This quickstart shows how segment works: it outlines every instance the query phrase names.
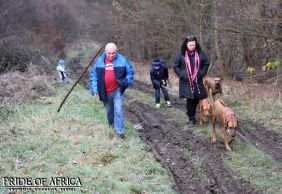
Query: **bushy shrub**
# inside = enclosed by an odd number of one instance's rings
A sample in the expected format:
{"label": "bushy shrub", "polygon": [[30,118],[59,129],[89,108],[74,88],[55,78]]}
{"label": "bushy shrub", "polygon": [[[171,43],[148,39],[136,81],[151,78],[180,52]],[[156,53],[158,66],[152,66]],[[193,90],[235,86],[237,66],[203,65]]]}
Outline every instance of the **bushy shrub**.
{"label": "bushy shrub", "polygon": [[48,96],[54,94],[55,90],[54,85],[55,83],[51,76],[49,76],[42,72],[38,66],[30,64],[27,68],[27,71],[23,72],[16,71],[14,72],[10,72],[0,75],[0,108],[12,104],[18,103],[22,103],[36,98]]}
{"label": "bushy shrub", "polygon": [[264,71],[275,70],[279,67],[280,63],[280,61],[278,60],[274,61],[270,61],[262,67],[263,72]]}

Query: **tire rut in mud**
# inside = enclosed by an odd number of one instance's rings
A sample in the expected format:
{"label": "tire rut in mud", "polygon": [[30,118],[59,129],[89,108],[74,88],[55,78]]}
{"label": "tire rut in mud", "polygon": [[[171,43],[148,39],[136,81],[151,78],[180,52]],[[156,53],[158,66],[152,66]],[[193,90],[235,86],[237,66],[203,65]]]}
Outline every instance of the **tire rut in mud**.
{"label": "tire rut in mud", "polygon": [[[240,126],[238,130],[240,138],[245,140],[249,144],[253,145],[259,149],[272,156],[273,159],[278,162],[282,163],[282,135],[274,132],[262,125],[249,120],[240,120]],[[253,130],[248,130],[248,128],[253,128]]]}
{"label": "tire rut in mud", "polygon": [[[238,135],[239,138],[243,141],[270,155],[275,161],[282,163],[282,135],[268,129],[262,125],[250,120],[239,120],[240,126],[237,131]],[[152,86],[148,84],[138,80],[134,81],[133,89],[139,90],[143,92],[152,94],[153,95],[154,90],[153,92]],[[186,112],[186,101],[182,101],[177,97],[174,95],[170,95],[170,97],[173,107],[174,107],[184,112]]]}
{"label": "tire rut in mud", "polygon": [[173,126],[167,125],[163,129],[159,124],[160,120],[155,115],[154,117],[151,113],[147,114],[149,111],[146,109],[139,110],[143,107],[140,107],[138,102],[134,102],[134,106],[126,105],[126,117],[130,119],[134,123],[142,124],[142,128],[138,130],[140,136],[143,141],[149,146],[150,150],[154,155],[157,161],[159,161],[170,173],[170,175],[175,184],[174,186],[176,191],[180,193],[213,193],[212,190],[209,192],[208,185],[208,184],[202,181],[197,174],[193,166],[192,162],[183,157],[183,150],[185,149],[177,140],[173,140],[170,136],[168,131]]}
{"label": "tire rut in mud", "polygon": [[[225,167],[223,160],[222,147],[214,145],[211,145],[210,139],[201,139],[193,135],[192,132],[186,131],[182,131],[176,128],[176,124],[171,122],[166,119],[154,109],[147,105],[137,101],[134,101],[130,103],[126,103],[126,116],[134,123],[142,123],[143,128],[139,133],[143,141],[145,141],[157,154],[158,159],[171,173],[176,184],[177,190],[180,193],[258,193],[262,193],[262,192],[253,188],[250,183],[242,179],[235,179],[236,175],[229,168]],[[204,175],[208,179],[204,180],[191,159],[183,154],[185,150],[189,150],[195,156],[202,161],[202,168]]]}

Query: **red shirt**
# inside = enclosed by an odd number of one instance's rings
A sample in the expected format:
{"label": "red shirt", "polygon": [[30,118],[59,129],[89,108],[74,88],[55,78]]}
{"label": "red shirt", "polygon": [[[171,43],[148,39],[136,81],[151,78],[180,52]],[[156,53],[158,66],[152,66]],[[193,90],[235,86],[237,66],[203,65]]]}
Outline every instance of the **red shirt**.
{"label": "red shirt", "polygon": [[115,78],[114,72],[114,68],[113,61],[107,58],[105,60],[105,85],[106,95],[108,95],[112,93],[119,87],[118,83]]}

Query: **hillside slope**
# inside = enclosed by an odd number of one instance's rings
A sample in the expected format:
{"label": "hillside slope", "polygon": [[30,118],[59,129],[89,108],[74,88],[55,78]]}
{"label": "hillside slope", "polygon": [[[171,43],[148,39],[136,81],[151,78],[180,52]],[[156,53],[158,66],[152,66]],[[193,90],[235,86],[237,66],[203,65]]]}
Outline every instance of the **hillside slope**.
{"label": "hillside slope", "polygon": [[[126,122],[125,126],[127,139],[123,140],[117,137],[111,128],[108,127],[103,107],[97,98],[91,97],[85,89],[78,85],[59,114],[56,110],[60,102],[70,87],[64,88],[56,88],[56,96],[44,97],[39,100],[19,106],[13,107],[5,111],[10,111],[9,116],[5,117],[1,116],[1,124],[0,151],[1,149],[0,161],[1,165],[0,170],[0,177],[30,177],[34,179],[37,177],[43,177],[49,180],[53,177],[80,177],[82,184],[82,188],[76,188],[76,192],[91,193],[158,193],[174,193],[173,189],[166,171],[153,157],[142,142],[130,122]],[[7,189],[0,187],[0,193],[7,192]],[[59,187],[56,191],[60,191]]]}

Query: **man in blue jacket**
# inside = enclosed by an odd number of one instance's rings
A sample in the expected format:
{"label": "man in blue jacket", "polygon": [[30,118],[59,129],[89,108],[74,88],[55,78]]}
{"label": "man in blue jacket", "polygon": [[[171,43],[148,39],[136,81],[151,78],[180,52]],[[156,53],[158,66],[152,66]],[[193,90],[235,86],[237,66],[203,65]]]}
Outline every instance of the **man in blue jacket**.
{"label": "man in blue jacket", "polygon": [[95,96],[99,96],[100,101],[102,101],[105,107],[107,115],[109,125],[114,128],[116,133],[119,137],[124,138],[124,113],[123,109],[124,99],[124,95],[125,89],[131,85],[134,77],[134,72],[131,64],[127,60],[125,56],[120,55],[117,51],[117,46],[113,43],[108,43],[105,47],[105,52],[98,59],[94,66],[90,76],[90,91],[91,95]]}

